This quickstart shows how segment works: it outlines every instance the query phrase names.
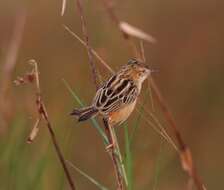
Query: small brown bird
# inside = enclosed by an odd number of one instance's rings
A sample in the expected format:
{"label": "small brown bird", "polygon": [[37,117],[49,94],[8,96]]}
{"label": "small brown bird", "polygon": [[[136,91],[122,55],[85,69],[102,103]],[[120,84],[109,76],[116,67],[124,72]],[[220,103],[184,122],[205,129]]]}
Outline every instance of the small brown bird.
{"label": "small brown bird", "polygon": [[108,121],[109,126],[119,125],[125,121],[130,115],[134,109],[144,81],[149,75],[152,72],[147,65],[140,61],[136,59],[130,59],[127,64],[122,67],[121,70],[116,73],[99,88],[90,106],[79,109],[74,109],[71,115],[74,115],[78,117],[78,121],[83,121],[88,119],[94,117],[99,114],[103,116],[104,119]]}

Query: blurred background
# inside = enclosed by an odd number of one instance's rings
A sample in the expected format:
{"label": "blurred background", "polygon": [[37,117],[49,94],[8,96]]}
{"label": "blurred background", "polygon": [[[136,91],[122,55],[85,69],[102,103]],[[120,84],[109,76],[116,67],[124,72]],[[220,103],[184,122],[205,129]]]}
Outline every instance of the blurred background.
{"label": "blurred background", "polygon": [[[16,87],[13,83],[16,77],[27,72],[30,68],[27,60],[34,59],[39,63],[41,88],[48,113],[60,145],[66,158],[88,174],[110,189],[114,189],[114,175],[112,165],[98,132],[92,127],[90,122],[79,123],[68,115],[73,108],[79,106],[66,88],[62,80],[65,79],[85,104],[90,103],[95,91],[85,48],[63,28],[63,24],[68,25],[77,35],[82,36],[80,19],[77,13],[75,1],[67,1],[66,11],[62,18],[60,14],[62,2],[50,0],[28,1],[0,0],[0,98],[0,186],[0,190],[51,189],[69,189],[66,179],[53,147],[49,134],[43,121],[40,125],[40,131],[33,144],[27,144],[26,140],[37,118],[34,89],[31,85]],[[159,0],[123,0],[113,2],[117,14],[120,18],[154,36],[158,40],[155,45],[144,43],[147,62],[154,68],[160,69],[154,77],[175,118],[179,128],[186,142],[190,146],[200,175],[208,189],[223,189],[224,154],[222,150],[224,129],[224,85],[224,47],[223,0],[217,0],[182,1],[176,0],[165,1]],[[133,156],[134,190],[141,190],[156,189],[161,190],[177,190],[188,189],[188,176],[183,172],[176,152],[150,127],[142,119],[136,131],[131,149]],[[121,65],[126,64],[128,59],[133,56],[117,29],[111,22],[103,6],[102,1],[91,1],[83,0],[83,4],[91,45],[110,65],[113,69],[118,70]],[[84,190],[89,189],[93,190],[99,189],[74,170],[70,168],[72,174],[76,182],[78,189]],[[96,60],[97,67],[103,78],[108,78],[111,74]],[[122,151],[124,150],[124,128],[120,127],[117,132]],[[139,116],[136,111],[127,122],[130,130]],[[151,105],[148,97],[146,105],[150,111]],[[142,94],[146,94],[147,85],[145,85]],[[163,126],[167,127],[166,123],[161,119]]]}

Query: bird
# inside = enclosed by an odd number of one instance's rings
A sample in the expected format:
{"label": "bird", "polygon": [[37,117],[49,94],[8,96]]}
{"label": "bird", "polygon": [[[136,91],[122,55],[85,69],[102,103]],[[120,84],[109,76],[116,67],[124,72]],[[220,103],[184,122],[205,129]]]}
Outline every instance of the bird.
{"label": "bird", "polygon": [[120,70],[114,74],[106,81],[99,88],[96,93],[90,106],[82,108],[75,108],[71,113],[71,115],[76,116],[80,122],[96,117],[97,115],[101,115],[110,127],[118,126],[128,119],[128,118],[133,111],[136,105],[136,103],[141,91],[143,83],[153,71],[149,67],[147,64],[140,60],[133,58],[128,60],[128,63],[122,66]]}

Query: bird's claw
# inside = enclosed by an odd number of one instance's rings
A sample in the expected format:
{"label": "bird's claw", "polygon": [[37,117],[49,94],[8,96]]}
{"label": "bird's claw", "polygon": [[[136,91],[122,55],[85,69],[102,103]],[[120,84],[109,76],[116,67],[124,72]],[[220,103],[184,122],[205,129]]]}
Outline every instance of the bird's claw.
{"label": "bird's claw", "polygon": [[115,145],[116,144],[112,143],[106,146],[106,151],[110,151],[114,149]]}

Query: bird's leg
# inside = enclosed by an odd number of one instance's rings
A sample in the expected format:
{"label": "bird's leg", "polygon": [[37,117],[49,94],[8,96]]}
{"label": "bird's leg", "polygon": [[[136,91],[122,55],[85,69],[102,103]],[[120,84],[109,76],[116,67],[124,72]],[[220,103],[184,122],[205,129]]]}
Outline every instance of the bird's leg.
{"label": "bird's leg", "polygon": [[115,143],[112,137],[112,142],[110,142],[110,144],[106,146],[106,150],[109,151],[113,149],[114,149],[115,145]]}
{"label": "bird's leg", "polygon": [[116,176],[117,180],[117,190],[122,190],[124,189],[123,185],[123,181],[121,172],[119,168],[119,161],[115,152],[116,152],[115,150],[116,146],[114,137],[112,129],[113,126],[111,125],[110,124],[107,118],[104,118],[103,120],[105,128],[105,131],[108,138],[109,144],[106,148],[106,149],[111,157],[115,171]]}
{"label": "bird's leg", "polygon": [[103,120],[105,127],[105,131],[108,138],[109,143],[110,144],[106,146],[106,150],[109,151],[113,149],[114,149],[115,145],[115,140],[114,142],[113,134],[111,126],[108,121],[108,119],[104,118]]}

